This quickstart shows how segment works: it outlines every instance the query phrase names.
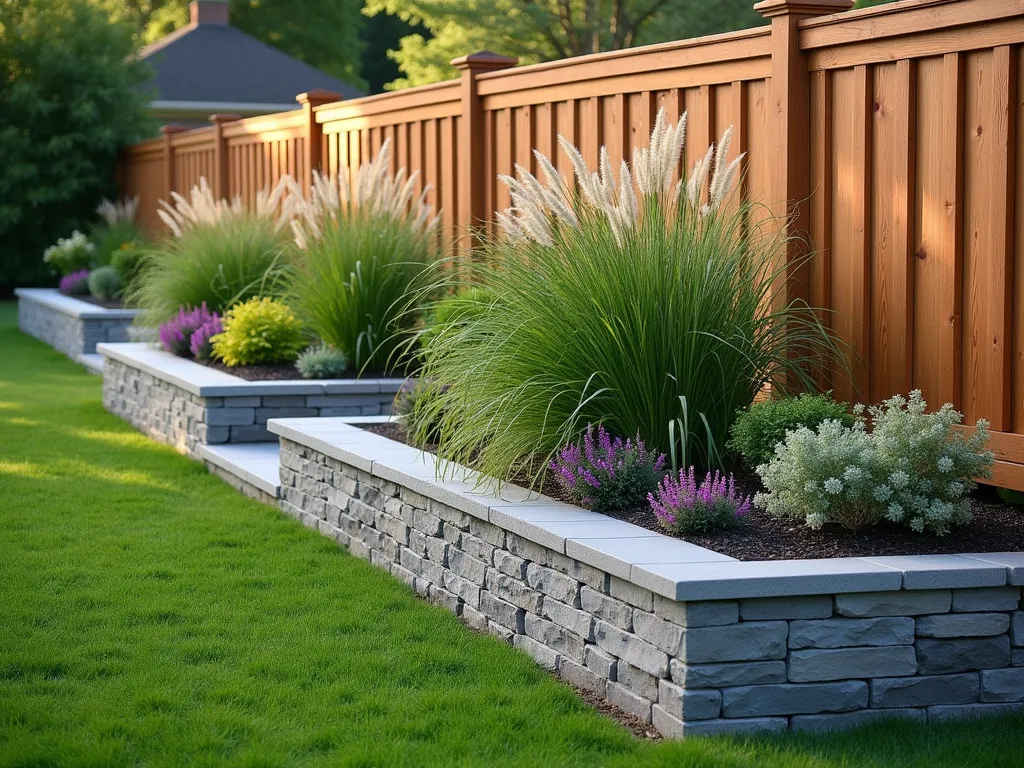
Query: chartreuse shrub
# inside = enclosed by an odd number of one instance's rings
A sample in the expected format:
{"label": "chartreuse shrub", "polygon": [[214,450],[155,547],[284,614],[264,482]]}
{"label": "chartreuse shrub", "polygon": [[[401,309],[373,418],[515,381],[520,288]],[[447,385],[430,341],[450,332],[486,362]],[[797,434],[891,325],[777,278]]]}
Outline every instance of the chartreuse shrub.
{"label": "chartreuse shrub", "polygon": [[801,427],[814,428],[827,419],[837,420],[848,426],[853,425],[853,417],[849,414],[847,404],[833,401],[829,393],[817,395],[805,393],[797,397],[785,397],[761,401],[738,413],[731,429],[731,438],[727,446],[741,456],[749,467],[755,467],[771,459],[774,454],[775,445],[784,439],[788,431]]}
{"label": "chartreuse shrub", "polygon": [[235,304],[256,297],[279,297],[283,290],[283,276],[289,243],[280,206],[285,194],[295,183],[286,176],[272,191],[259,194],[255,210],[247,210],[239,199],[231,202],[215,199],[205,179],[191,191],[189,200],[175,193],[173,206],[162,201],[161,217],[171,230],[171,235],[145,248],[141,271],[128,297],[131,304],[144,310],[143,322],[155,326],[174,317],[181,307],[196,307],[204,304],[221,315]]}
{"label": "chartreuse shrub", "polygon": [[[536,153],[544,182],[520,168],[517,179],[503,179],[511,188],[513,208],[497,216],[503,236],[489,246],[475,273],[483,286],[499,297],[500,311],[481,312],[431,339],[425,353],[424,374],[436,389],[450,384],[448,391],[427,400],[440,425],[439,455],[505,478],[528,466],[542,469],[561,446],[578,439],[587,425],[601,423],[614,435],[638,435],[652,451],[670,453],[673,440],[681,440],[685,466],[712,464],[716,446],[724,446],[735,411],[749,405],[767,379],[809,390],[816,367],[838,359],[836,345],[812,311],[780,300],[778,227],[760,227],[748,207],[727,199],[738,170],[738,159],[730,161],[728,132],[677,186],[673,177],[684,147],[684,122],[672,128],[660,112],[648,149],[638,150],[616,175],[603,148],[599,173],[592,174],[574,146],[562,144],[574,168],[579,193],[565,183],[547,158]],[[692,430],[677,430],[681,399],[686,399]]]}
{"label": "chartreuse shrub", "polygon": [[347,371],[349,362],[347,355],[341,350],[325,344],[318,344],[309,347],[299,355],[296,361],[296,367],[302,377],[309,379],[322,379],[339,377]]}
{"label": "chartreuse shrub", "polygon": [[94,297],[103,301],[111,301],[117,296],[121,289],[122,284],[120,275],[114,267],[109,265],[105,265],[96,268],[90,274],[88,280],[89,293]]}
{"label": "chartreuse shrub", "polygon": [[868,409],[873,428],[869,433],[863,406],[855,406],[856,419],[852,427],[830,418],[813,430],[803,426],[789,433],[776,448],[772,460],[756,469],[767,491],[755,495],[755,503],[773,515],[801,520],[814,529],[833,523],[856,531],[884,520],[903,525],[914,531],[944,535],[953,527],[971,521],[968,495],[976,486],[974,479],[988,477],[995,456],[984,448],[989,438],[988,423],[980,419],[968,438],[954,428],[963,418],[948,402],[938,412],[928,413],[921,392],[915,389],[908,398],[896,396]]}
{"label": "chartreuse shrub", "polygon": [[564,446],[550,465],[556,478],[574,501],[602,513],[625,512],[643,505],[662,477],[666,456],[653,454],[639,438],[624,440],[620,437],[613,438],[602,425],[597,428],[596,436],[592,426],[588,426],[582,441]]}
{"label": "chartreuse shrub", "polygon": [[414,198],[416,173],[406,179],[404,168],[393,176],[390,171],[390,141],[386,141],[375,160],[360,167],[353,184],[344,173],[335,180],[315,175],[309,202],[293,195],[294,229],[298,246],[290,276],[288,300],[305,323],[324,342],[343,351],[356,368],[390,369],[401,365],[400,354],[414,332],[419,307],[426,299],[419,282],[426,268],[439,258],[437,218],[426,200],[427,191]]}
{"label": "chartreuse shrub", "polygon": [[303,326],[290,308],[281,301],[267,298],[254,298],[230,308],[222,320],[223,332],[212,337],[213,354],[229,366],[289,363],[294,361],[306,345],[306,340]]}

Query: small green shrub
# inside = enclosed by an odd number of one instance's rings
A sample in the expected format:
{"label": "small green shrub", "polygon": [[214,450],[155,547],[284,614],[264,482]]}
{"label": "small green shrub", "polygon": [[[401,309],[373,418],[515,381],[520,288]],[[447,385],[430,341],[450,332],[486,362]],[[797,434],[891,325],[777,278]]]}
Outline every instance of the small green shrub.
{"label": "small green shrub", "polygon": [[967,438],[953,428],[963,420],[948,402],[939,411],[928,414],[920,391],[914,390],[908,398],[896,396],[869,410],[873,428],[869,434],[863,406],[855,407],[856,420],[851,427],[832,419],[820,423],[814,431],[804,426],[790,432],[769,463],[757,468],[767,492],[755,495],[755,503],[773,515],[805,521],[813,529],[832,522],[856,531],[885,519],[916,531],[944,535],[951,527],[971,521],[968,495],[976,486],[974,478],[987,477],[995,456],[984,448],[989,436],[987,421],[979,420],[973,433]]}
{"label": "small green shrub", "polygon": [[222,319],[223,332],[212,337],[213,354],[229,366],[289,363],[294,361],[306,345],[303,327],[290,308],[281,301],[265,298],[253,298],[231,308]]}
{"label": "small green shrub", "polygon": [[348,359],[344,352],[324,344],[319,344],[308,348],[300,354],[296,361],[296,367],[303,378],[312,379],[324,379],[342,376],[348,368]]}
{"label": "small green shrub", "polygon": [[434,338],[448,329],[469,321],[491,309],[495,300],[494,292],[484,286],[471,284],[464,287],[457,293],[445,297],[436,302],[428,313],[423,330],[420,335],[420,344],[426,348]]}
{"label": "small green shrub", "polygon": [[121,250],[135,247],[141,244],[143,240],[141,230],[135,222],[120,220],[113,223],[102,222],[91,228],[90,239],[94,244],[97,263],[101,265],[111,264],[115,254]]}
{"label": "small green shrub", "polygon": [[837,420],[848,426],[853,425],[853,418],[848,412],[848,404],[836,402],[827,393],[819,395],[802,394],[798,397],[785,397],[756,403],[738,413],[731,429],[731,438],[727,446],[741,456],[749,467],[753,468],[770,460],[774,454],[775,446],[785,438],[787,432],[802,426],[813,429],[827,419]]}
{"label": "small green shrub", "polygon": [[123,287],[122,292],[124,296],[131,297],[137,290],[139,280],[145,260],[145,253],[144,246],[140,243],[133,243],[120,248],[112,252],[110,259],[110,264],[118,273],[121,279]]}
{"label": "small green shrub", "polygon": [[47,264],[60,276],[65,276],[83,269],[91,269],[97,264],[96,255],[96,246],[82,232],[75,230],[69,238],[59,238],[55,244],[47,248],[43,254],[43,261]]}
{"label": "small green shrub", "polygon": [[88,286],[90,294],[101,301],[111,301],[117,296],[121,289],[121,278],[117,270],[113,266],[108,265],[98,267],[91,272],[88,279]]}

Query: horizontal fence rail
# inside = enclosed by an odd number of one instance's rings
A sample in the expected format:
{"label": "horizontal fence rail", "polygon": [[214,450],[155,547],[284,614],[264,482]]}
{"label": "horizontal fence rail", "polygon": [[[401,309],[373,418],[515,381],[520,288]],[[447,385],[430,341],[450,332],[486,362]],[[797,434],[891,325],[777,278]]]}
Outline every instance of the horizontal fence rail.
{"label": "horizontal fence rail", "polygon": [[346,102],[324,91],[301,95],[296,111],[242,120],[217,114],[209,127],[184,132],[168,125],[162,137],[126,148],[119,175],[124,195],[139,195],[143,223],[157,228],[157,202],[206,178],[219,194],[253,202],[256,192],[289,173],[308,188],[312,170],[349,175],[391,139],[394,167],[418,172],[420,189],[430,184],[429,200],[442,211],[444,235],[466,248],[492,225],[492,212],[509,206],[508,190],[496,180],[518,165],[537,171],[534,148],[549,156],[568,179],[572,169],[556,146],[559,134],[573,142],[593,166],[603,144],[615,165],[647,141],[657,110],[689,115],[687,168],[731,125],[734,131],[731,154],[746,153],[741,196],[767,205],[796,237],[787,249],[787,297],[809,301],[850,349],[849,376],[835,371],[830,384],[841,399],[873,402],[918,387],[933,406],[950,401],[971,421],[984,417],[992,423],[996,483],[1024,491],[1024,142],[1020,129],[1024,98],[1024,0],[912,0],[850,12],[851,0],[765,0],[755,6],[770,23],[757,29],[520,67],[511,59],[483,52],[455,60],[460,79]]}

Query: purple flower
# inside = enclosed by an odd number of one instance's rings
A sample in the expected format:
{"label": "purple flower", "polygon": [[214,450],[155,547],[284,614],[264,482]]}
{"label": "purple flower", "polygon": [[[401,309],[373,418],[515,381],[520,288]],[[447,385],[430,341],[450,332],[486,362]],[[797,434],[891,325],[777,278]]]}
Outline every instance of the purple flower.
{"label": "purple flower", "polygon": [[88,293],[88,279],[91,272],[87,269],[82,269],[71,273],[61,278],[59,282],[59,293],[70,296],[79,295],[84,295]]}
{"label": "purple flower", "polygon": [[191,334],[189,345],[193,357],[198,360],[207,360],[211,358],[213,352],[211,338],[223,332],[220,315],[213,313]]}
{"label": "purple flower", "polygon": [[665,456],[652,454],[638,436],[635,440],[614,438],[600,425],[595,435],[593,426],[588,426],[582,442],[565,445],[549,465],[557,479],[575,501],[602,512],[622,512],[643,504],[647,493],[655,488],[665,465]]}
{"label": "purple flower", "polygon": [[694,469],[691,465],[687,473],[680,469],[678,476],[667,475],[657,487],[657,494],[648,493],[648,501],[655,515],[663,527],[675,532],[686,533],[702,532],[729,527],[738,519],[747,516],[751,509],[751,499],[740,494],[735,485],[734,476],[708,472],[700,486],[696,482]]}
{"label": "purple flower", "polygon": [[200,307],[193,309],[180,308],[178,315],[160,326],[159,331],[160,342],[166,351],[179,356],[187,357],[192,353],[191,346],[191,338],[194,332],[217,315],[209,310],[204,301]]}

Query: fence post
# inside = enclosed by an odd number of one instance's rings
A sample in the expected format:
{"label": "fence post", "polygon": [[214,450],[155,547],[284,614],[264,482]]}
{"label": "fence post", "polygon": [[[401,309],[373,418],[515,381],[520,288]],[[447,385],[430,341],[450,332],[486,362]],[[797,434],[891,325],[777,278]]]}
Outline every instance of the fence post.
{"label": "fence post", "polygon": [[314,109],[323,104],[340,101],[341,95],[322,89],[316,89],[297,95],[295,100],[302,106],[304,114],[304,138],[305,142],[304,151],[303,172],[300,180],[304,194],[309,195],[311,187],[313,170],[322,170],[323,158],[322,154],[323,133],[321,125],[316,121]]}
{"label": "fence post", "polygon": [[458,138],[458,206],[460,237],[460,249],[465,253],[471,252],[478,244],[474,229],[483,225],[489,217],[486,192],[488,183],[484,146],[485,138],[484,109],[477,90],[477,77],[483,73],[513,67],[518,63],[518,59],[499,55],[488,51],[482,51],[454,59],[450,63],[461,72],[461,125]]}
{"label": "fence post", "polygon": [[800,49],[798,22],[806,18],[850,10],[854,0],[762,0],[753,8],[771,21],[771,86],[769,118],[769,131],[774,168],[772,174],[771,205],[773,215],[785,221],[786,235],[797,238],[788,242],[786,248],[786,291],[779,301],[810,300],[810,265],[806,257],[809,241],[810,151],[810,80],[806,54]]}
{"label": "fence post", "polygon": [[214,178],[211,183],[215,199],[224,199],[228,197],[229,187],[229,161],[226,143],[223,133],[223,124],[241,119],[241,115],[229,114],[213,114],[208,118],[215,128],[214,139]]}
{"label": "fence post", "polygon": [[172,143],[172,135],[187,130],[184,126],[173,124],[169,124],[161,127],[161,132],[164,138],[164,155],[163,159],[164,171],[164,183],[165,191],[161,198],[170,201],[170,195],[175,189],[174,149]]}

